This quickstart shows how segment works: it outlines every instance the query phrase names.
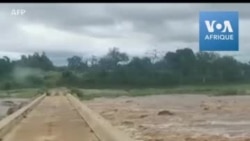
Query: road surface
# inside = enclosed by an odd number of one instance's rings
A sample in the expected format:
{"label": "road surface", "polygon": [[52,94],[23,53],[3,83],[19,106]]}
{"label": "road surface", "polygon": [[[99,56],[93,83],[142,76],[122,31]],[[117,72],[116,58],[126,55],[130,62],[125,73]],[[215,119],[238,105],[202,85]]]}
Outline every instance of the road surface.
{"label": "road surface", "polygon": [[25,119],[24,119],[7,134],[1,141],[99,141],[87,124],[78,113],[71,104],[65,96],[48,96],[40,103],[29,113]]}

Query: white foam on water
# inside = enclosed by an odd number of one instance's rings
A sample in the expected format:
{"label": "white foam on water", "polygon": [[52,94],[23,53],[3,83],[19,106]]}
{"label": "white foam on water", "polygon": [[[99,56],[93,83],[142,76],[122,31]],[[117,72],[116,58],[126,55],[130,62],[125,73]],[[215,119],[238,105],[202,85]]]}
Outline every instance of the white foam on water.
{"label": "white foam on water", "polygon": [[209,121],[208,123],[212,125],[250,125],[250,121]]}

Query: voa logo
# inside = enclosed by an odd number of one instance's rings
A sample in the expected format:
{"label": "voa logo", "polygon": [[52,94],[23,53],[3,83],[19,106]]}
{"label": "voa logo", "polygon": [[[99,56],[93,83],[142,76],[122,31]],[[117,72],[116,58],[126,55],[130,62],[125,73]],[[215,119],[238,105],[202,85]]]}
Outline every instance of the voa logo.
{"label": "voa logo", "polygon": [[200,16],[199,27],[200,25],[199,32],[200,32],[199,37],[200,50],[203,51],[234,51],[238,50],[238,12],[233,12],[229,11],[229,12],[222,11],[218,12],[211,11],[207,12],[200,12]]}
{"label": "voa logo", "polygon": [[[208,34],[205,36],[205,40],[233,40],[233,29],[229,20],[226,20],[222,23],[215,22],[217,21],[215,20],[211,21],[207,20],[205,22],[207,29],[210,34]],[[220,34],[214,34],[215,30],[217,30],[222,33]]]}

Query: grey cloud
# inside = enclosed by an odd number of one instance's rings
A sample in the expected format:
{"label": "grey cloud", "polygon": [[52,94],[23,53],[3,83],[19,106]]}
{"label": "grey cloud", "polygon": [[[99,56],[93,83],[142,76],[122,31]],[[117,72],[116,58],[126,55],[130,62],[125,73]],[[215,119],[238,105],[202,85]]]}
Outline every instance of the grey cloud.
{"label": "grey cloud", "polygon": [[67,58],[71,57],[75,55],[82,57],[84,59],[88,58],[89,57],[88,54],[84,53],[75,52],[63,51],[48,51],[50,52],[46,52],[46,54],[52,61],[53,59],[54,64],[59,66],[64,65],[68,64],[67,63]]}
{"label": "grey cloud", "polygon": [[[104,5],[83,4],[38,4],[21,4],[13,7],[18,8],[22,8],[26,10],[26,14],[21,18],[23,18],[29,22],[42,23],[59,28],[63,28],[67,29],[76,28],[76,29],[86,25],[108,25],[113,23],[112,17],[105,12]],[[8,5],[9,9],[14,6],[12,6]]]}
{"label": "grey cloud", "polygon": [[[118,46],[123,50],[134,55],[139,55],[143,54],[147,51],[156,47],[160,50],[171,50],[183,47],[189,47],[198,50],[198,21],[200,11],[213,10],[235,10],[240,12],[240,49],[244,52],[239,59],[250,53],[250,49],[248,48],[250,35],[247,30],[250,19],[250,4],[192,4],[187,4],[0,4],[0,26],[1,30],[0,41],[0,51],[19,52],[30,53],[36,51],[44,51],[49,52],[49,56],[56,60],[56,58],[62,58],[68,55],[80,53],[81,54],[102,55],[106,52],[108,47]],[[38,32],[43,32],[44,36],[33,37],[33,34],[28,36],[20,28],[21,25],[35,25],[37,24],[44,25],[48,30]],[[25,15],[16,17],[10,16],[10,11],[15,8],[21,8],[27,11]],[[58,42],[49,40],[51,35],[59,38]],[[51,34],[52,29],[60,32]],[[64,36],[60,35],[61,31],[69,36]],[[41,41],[37,43],[34,41]]]}
{"label": "grey cloud", "polygon": [[[167,5],[161,4],[159,5],[155,4],[149,5],[151,4],[146,4],[143,6],[139,5],[134,5],[130,7],[132,5],[121,5],[114,8],[115,12],[113,12],[116,17],[124,17],[125,19],[134,21],[135,26],[135,30],[139,32],[145,32],[151,34],[155,37],[156,41],[169,40],[177,40],[181,41],[186,40],[187,42],[191,42],[198,41],[198,26],[195,28],[192,27],[192,25],[199,22],[199,12],[203,11],[214,10],[212,11],[232,10],[239,11],[240,15],[240,19],[245,20],[250,20],[249,12],[250,13],[249,4],[217,4],[219,5],[213,4],[165,4]],[[178,27],[165,26],[164,23],[168,24],[172,22],[176,22]]]}

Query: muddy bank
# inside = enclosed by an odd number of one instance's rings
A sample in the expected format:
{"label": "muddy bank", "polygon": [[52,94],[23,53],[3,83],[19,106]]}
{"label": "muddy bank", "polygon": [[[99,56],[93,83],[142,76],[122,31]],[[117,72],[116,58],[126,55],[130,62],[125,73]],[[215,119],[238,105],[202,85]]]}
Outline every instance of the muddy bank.
{"label": "muddy bank", "polygon": [[0,99],[0,119],[1,119],[7,115],[11,113],[12,110],[9,108],[12,108],[14,110],[20,108],[26,104],[28,104],[26,103],[30,100],[28,99],[24,99],[8,98],[3,98],[5,99]]}

